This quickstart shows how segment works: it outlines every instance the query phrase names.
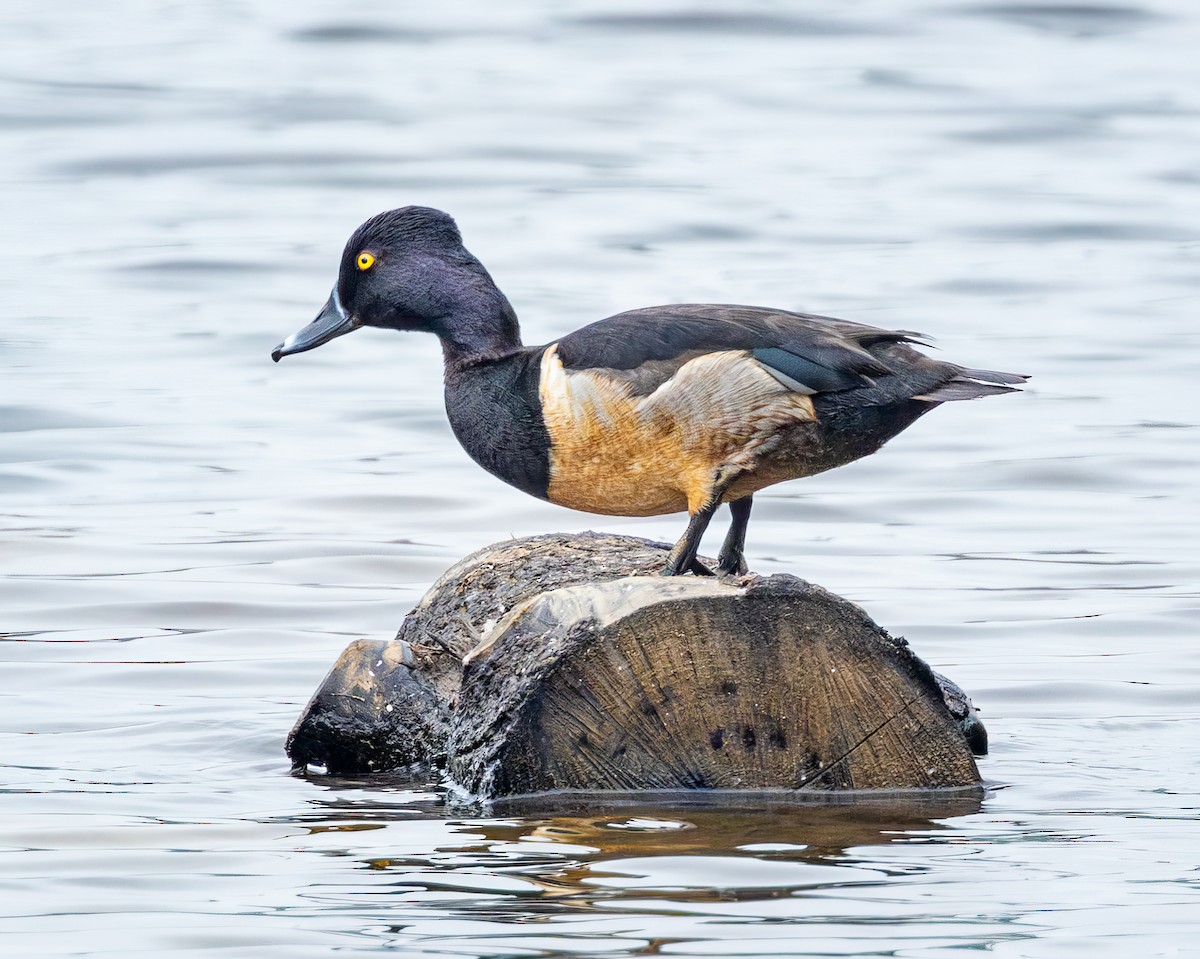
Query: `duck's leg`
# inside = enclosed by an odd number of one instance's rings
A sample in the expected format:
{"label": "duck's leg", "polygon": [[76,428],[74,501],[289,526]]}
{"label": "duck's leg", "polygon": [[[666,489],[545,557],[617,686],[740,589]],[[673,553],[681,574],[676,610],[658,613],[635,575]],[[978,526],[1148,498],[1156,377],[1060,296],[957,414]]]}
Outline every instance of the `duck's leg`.
{"label": "duck's leg", "polygon": [[744,575],[749,571],[744,556],[745,537],[752,506],[752,496],[749,495],[729,503],[732,520],[728,533],[718,556],[717,574],[734,575]]}
{"label": "duck's leg", "polygon": [[737,473],[722,467],[718,472],[711,491],[701,507],[691,514],[688,526],[683,535],[670,552],[667,563],[661,574],[665,576],[681,575],[689,571],[699,575],[715,575],[708,567],[698,561],[696,557],[702,537],[716,511],[721,504],[725,493],[736,477]]}
{"label": "duck's leg", "polygon": [[703,535],[721,502],[718,496],[711,499],[691,516],[684,534],[671,550],[665,567],[660,574],[664,576],[676,576],[691,571],[698,575],[714,575],[712,571],[697,560],[696,555]]}

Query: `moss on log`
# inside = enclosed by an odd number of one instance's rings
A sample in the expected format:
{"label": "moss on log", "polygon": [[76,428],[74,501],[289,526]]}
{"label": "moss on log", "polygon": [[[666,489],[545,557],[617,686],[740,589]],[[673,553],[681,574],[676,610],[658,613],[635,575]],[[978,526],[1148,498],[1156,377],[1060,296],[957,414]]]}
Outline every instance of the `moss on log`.
{"label": "moss on log", "polygon": [[727,579],[658,577],[667,546],[635,538],[585,534],[520,539],[481,550],[449,569],[404,621],[395,641],[351,643],[317,692],[290,735],[287,750],[297,766],[319,765],[336,774],[359,774],[415,765],[442,769],[470,795],[491,798],[562,790],[632,790],[694,788],[815,791],[951,787],[980,782],[970,747],[983,752],[986,736],[965,693],[930,670],[901,639],[890,637],[858,607],[814,585],[787,575]]}

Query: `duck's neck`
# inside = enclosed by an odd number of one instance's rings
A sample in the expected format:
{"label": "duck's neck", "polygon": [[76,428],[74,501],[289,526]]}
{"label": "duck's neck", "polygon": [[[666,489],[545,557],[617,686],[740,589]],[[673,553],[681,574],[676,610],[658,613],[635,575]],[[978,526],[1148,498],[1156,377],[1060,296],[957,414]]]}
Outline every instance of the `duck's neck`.
{"label": "duck's neck", "polygon": [[471,457],[492,474],[524,491],[540,498],[546,498],[549,484],[549,436],[542,416],[539,392],[541,350],[520,349],[513,322],[514,335],[507,341],[491,341],[484,347],[455,352],[451,344],[443,340],[446,357],[445,380],[445,403],[450,424],[457,438]]}
{"label": "duck's neck", "polygon": [[457,370],[513,354],[521,348],[519,324],[515,312],[505,296],[491,283],[459,290],[452,312],[434,330],[441,342],[447,370]]}

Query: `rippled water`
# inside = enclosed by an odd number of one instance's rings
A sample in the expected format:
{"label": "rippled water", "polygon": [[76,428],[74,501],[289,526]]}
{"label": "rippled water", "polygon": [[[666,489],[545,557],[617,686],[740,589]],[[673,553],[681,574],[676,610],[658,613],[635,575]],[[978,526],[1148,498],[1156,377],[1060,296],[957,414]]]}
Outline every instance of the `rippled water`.
{"label": "rippled water", "polygon": [[[287,4],[29,4],[0,13],[4,319],[0,331],[0,624],[5,681],[0,688],[3,938],[5,955],[321,955],[385,950],[399,955],[954,955],[969,947],[1008,957],[1188,955],[1200,930],[1200,712],[1197,308],[1200,304],[1200,13],[1185,0],[1144,3],[579,4],[346,6],[309,0]],[[934,333],[951,360],[1035,375],[1028,394],[942,408],[868,461],[760,494],[748,550],[758,571],[793,571],[853,598],[974,695],[993,736],[985,800],[827,807],[578,804],[479,812],[447,807],[431,784],[293,779],[281,750],[286,728],[348,640],[387,637],[434,576],[467,551],[507,536],[592,527],[674,539],[682,519],[612,520],[570,513],[521,496],[475,469],[451,438],[440,407],[439,353],[433,340],[368,330],[274,367],[268,350],[316,313],[350,229],[372,212],[413,201],[447,208],[515,304],[534,343],[624,308],[681,300],[752,301]]]}

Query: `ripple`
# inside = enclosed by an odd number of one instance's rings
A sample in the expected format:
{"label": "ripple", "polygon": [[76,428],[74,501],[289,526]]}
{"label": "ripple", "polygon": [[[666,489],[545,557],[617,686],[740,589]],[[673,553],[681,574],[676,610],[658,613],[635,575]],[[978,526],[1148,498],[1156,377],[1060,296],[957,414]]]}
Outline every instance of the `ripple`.
{"label": "ripple", "polygon": [[1050,292],[1062,286],[1038,282],[1006,278],[972,277],[948,280],[929,286],[933,290],[972,296],[988,296],[1029,295]]}
{"label": "ripple", "polygon": [[998,20],[1047,32],[1079,37],[1109,36],[1138,29],[1161,19],[1158,15],[1141,7],[1101,4],[1038,4],[1012,3],[1008,4],[985,4],[960,7],[957,12],[966,15]]}
{"label": "ripple", "polygon": [[457,35],[454,31],[442,30],[403,28],[383,25],[376,22],[364,23],[332,23],[313,26],[292,31],[287,35],[298,42],[325,44],[421,44]]}
{"label": "ripple", "polygon": [[120,424],[89,415],[84,415],[59,409],[31,406],[0,406],[0,433],[9,433],[87,428],[112,427]]}
{"label": "ripple", "polygon": [[63,162],[57,166],[56,172],[70,176],[93,177],[98,176],[143,177],[207,170],[318,169],[361,166],[370,164],[389,165],[405,162],[400,156],[365,155],[349,153],[292,151],[277,153],[248,153],[230,152],[206,154],[182,154],[178,155],[141,153],[137,155],[100,157]]}
{"label": "ripple", "polygon": [[637,857],[591,863],[592,875],[583,881],[592,885],[633,890],[700,889],[788,889],[874,882],[884,879],[885,875],[877,871],[847,867],[764,860],[751,857],[696,856]]}
{"label": "ripple", "polygon": [[1019,242],[1054,243],[1075,243],[1082,240],[1091,240],[1109,242],[1189,242],[1200,238],[1200,233],[1166,224],[1118,221],[1096,222],[1064,221],[1055,223],[1000,224],[984,227],[974,227],[961,231],[962,235],[983,239]]}
{"label": "ripple", "polygon": [[784,37],[814,37],[848,35],[864,35],[886,32],[880,24],[866,25],[829,18],[783,16],[770,14],[682,11],[667,13],[640,13],[600,14],[569,18],[566,22],[583,27],[632,33],[694,33],[724,36]]}
{"label": "ripple", "polygon": [[258,261],[238,261],[200,258],[186,259],[180,258],[143,261],[124,265],[117,267],[118,271],[131,273],[198,274],[236,274],[240,273],[260,275],[266,272],[284,272],[284,266]]}

